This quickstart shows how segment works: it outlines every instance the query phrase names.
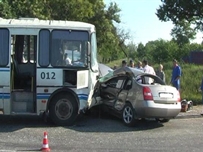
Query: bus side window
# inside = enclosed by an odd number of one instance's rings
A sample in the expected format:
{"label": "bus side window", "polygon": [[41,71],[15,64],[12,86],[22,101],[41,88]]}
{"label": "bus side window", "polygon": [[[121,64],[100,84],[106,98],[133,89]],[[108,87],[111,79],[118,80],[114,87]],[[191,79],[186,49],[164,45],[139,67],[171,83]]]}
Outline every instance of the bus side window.
{"label": "bus side window", "polygon": [[40,64],[38,65],[45,67],[49,65],[50,47],[49,49],[50,43],[50,31],[45,29],[44,29],[40,31],[39,34],[39,58],[38,56],[39,60],[38,63]]}
{"label": "bus side window", "polygon": [[7,66],[9,61],[9,33],[8,29],[0,29],[0,66]]}

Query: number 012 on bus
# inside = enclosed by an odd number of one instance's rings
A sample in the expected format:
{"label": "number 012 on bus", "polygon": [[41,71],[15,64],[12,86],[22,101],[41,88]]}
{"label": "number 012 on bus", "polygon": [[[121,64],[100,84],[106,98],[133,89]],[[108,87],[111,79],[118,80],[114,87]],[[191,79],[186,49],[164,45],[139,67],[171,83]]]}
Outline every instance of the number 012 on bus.
{"label": "number 012 on bus", "polygon": [[72,125],[80,111],[87,109],[97,104],[99,104],[92,100],[92,96],[99,72],[97,58],[97,43],[96,39],[95,26],[91,24],[82,22],[70,21],[42,20],[35,18],[6,19],[0,18],[0,110],[3,115],[42,115],[49,116],[54,123],[58,125]]}

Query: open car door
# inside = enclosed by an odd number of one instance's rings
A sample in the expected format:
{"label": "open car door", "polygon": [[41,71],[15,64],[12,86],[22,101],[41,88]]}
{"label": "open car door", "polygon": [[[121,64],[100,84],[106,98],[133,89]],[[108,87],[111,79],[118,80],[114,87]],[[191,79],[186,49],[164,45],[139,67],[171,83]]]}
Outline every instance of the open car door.
{"label": "open car door", "polygon": [[103,82],[100,86],[100,96],[103,104],[110,106],[114,107],[115,103],[118,99],[119,94],[123,88],[124,84],[126,80],[126,77],[124,76],[120,76],[112,78],[104,83]]}

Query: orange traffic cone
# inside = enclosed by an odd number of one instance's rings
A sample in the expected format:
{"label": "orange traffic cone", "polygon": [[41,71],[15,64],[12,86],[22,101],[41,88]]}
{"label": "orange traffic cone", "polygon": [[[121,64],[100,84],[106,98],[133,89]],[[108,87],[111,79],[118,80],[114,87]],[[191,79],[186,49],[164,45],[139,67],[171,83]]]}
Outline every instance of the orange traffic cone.
{"label": "orange traffic cone", "polygon": [[48,143],[47,132],[44,132],[43,144],[41,150],[41,151],[45,152],[49,152],[50,150]]}

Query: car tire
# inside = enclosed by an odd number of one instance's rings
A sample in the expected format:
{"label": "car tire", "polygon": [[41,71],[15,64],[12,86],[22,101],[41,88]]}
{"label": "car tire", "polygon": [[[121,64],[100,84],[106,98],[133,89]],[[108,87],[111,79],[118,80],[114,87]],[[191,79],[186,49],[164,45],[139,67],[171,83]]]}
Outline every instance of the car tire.
{"label": "car tire", "polygon": [[131,104],[130,103],[126,103],[126,104],[123,109],[122,113],[122,117],[123,121],[126,126],[133,127],[134,126],[136,122],[134,109],[133,108]]}
{"label": "car tire", "polygon": [[76,100],[73,95],[65,93],[61,93],[59,94],[58,94],[51,100],[50,107],[49,111],[50,117],[55,124],[61,126],[68,126],[73,124],[78,114],[78,105]]}
{"label": "car tire", "polygon": [[163,123],[171,121],[169,120],[171,119],[158,118],[156,118],[156,121]]}

